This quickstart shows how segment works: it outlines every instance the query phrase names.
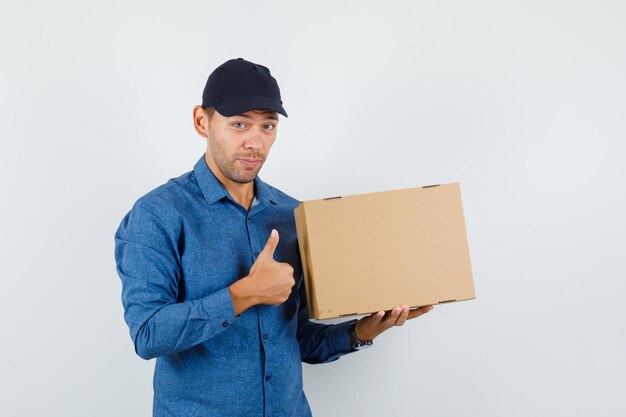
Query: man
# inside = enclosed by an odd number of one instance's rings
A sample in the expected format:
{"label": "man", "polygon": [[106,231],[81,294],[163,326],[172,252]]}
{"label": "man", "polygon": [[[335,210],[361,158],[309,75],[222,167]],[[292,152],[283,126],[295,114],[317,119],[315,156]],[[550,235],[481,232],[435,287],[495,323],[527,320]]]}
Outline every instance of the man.
{"label": "man", "polygon": [[191,171],[172,179],[138,199],[120,224],[115,236],[115,256],[118,273],[122,281],[122,302],[136,353],[144,359],[155,358],[153,416],[310,416],[311,412],[302,388],[302,362],[321,363],[333,361],[366,345],[382,332],[430,310],[431,306],[410,311],[407,305],[334,325],[309,322],[293,213],[298,201],[261,180],[258,175],[276,139],[279,113],[286,117],[277,83],[266,67],[239,58],[225,62],[210,75],[203,93],[203,104],[193,109],[194,126],[199,135],[207,139],[207,150]]}

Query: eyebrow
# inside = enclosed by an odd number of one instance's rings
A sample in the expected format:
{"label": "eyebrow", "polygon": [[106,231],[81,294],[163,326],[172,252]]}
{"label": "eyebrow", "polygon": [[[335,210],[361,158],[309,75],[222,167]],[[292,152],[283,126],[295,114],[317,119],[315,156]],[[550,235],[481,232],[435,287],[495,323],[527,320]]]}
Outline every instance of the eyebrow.
{"label": "eyebrow", "polygon": [[[278,118],[274,113],[268,112],[266,113],[268,118],[274,120],[278,120]],[[244,114],[240,114],[232,117],[241,117],[249,119],[252,119],[252,117],[248,115]]]}

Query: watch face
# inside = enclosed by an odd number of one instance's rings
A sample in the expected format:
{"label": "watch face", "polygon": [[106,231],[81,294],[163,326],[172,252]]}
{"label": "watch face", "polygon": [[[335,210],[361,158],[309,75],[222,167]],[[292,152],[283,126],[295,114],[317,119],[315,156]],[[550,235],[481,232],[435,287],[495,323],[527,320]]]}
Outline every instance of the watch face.
{"label": "watch face", "polygon": [[369,340],[364,341],[357,338],[355,329],[356,327],[356,323],[354,323],[349,329],[348,335],[352,348],[358,350],[369,347],[373,344],[373,341]]}
{"label": "watch face", "polygon": [[373,342],[371,341],[359,341],[357,349],[360,350],[368,348],[372,346]]}

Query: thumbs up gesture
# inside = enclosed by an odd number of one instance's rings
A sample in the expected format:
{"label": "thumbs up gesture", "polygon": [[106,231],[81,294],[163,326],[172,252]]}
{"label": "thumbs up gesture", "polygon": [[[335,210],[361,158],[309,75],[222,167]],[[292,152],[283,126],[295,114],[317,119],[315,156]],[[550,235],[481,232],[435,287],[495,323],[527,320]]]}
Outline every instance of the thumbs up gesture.
{"label": "thumbs up gesture", "polygon": [[296,281],[293,276],[294,270],[292,266],[286,263],[278,262],[273,259],[274,252],[279,240],[278,230],[273,229],[269,237],[263,250],[258,256],[250,270],[249,275],[254,284],[260,304],[280,305],[287,300]]}
{"label": "thumbs up gesture", "polygon": [[236,282],[229,287],[233,302],[236,314],[238,315],[244,310],[256,304],[279,305],[287,300],[295,283],[294,275],[294,268],[287,263],[278,262],[273,259],[274,252],[277,246],[279,239],[278,231],[273,229],[262,251],[258,256],[251,268],[248,276]]}

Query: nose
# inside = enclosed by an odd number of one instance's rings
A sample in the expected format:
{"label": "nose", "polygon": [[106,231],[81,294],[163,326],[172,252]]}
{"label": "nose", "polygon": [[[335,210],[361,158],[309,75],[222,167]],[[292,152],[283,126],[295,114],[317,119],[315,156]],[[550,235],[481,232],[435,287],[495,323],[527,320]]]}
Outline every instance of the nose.
{"label": "nose", "polygon": [[260,149],[263,145],[263,141],[262,137],[263,133],[259,127],[255,127],[249,131],[244,143],[244,147],[248,149]]}

